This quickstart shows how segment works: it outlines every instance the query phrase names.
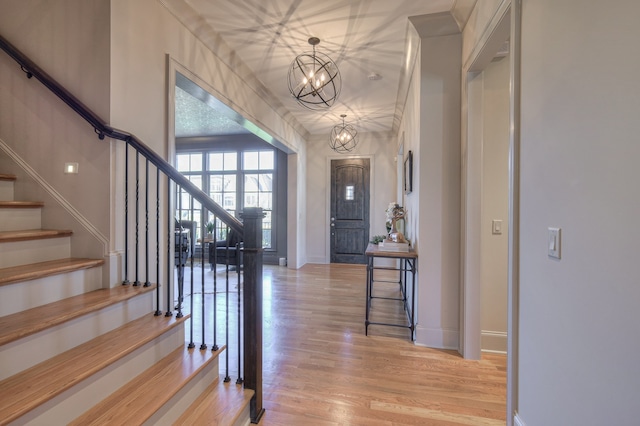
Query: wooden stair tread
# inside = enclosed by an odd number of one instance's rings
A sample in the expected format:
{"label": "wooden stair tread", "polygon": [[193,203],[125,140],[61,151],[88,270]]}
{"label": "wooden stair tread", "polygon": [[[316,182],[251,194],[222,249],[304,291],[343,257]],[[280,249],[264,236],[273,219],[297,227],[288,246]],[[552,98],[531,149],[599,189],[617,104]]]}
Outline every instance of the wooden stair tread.
{"label": "wooden stair tread", "polygon": [[209,386],[183,414],[174,424],[175,426],[191,424],[192,425],[226,425],[235,424],[238,417],[249,403],[254,394],[253,390],[245,389],[240,385],[233,383],[220,383],[217,381]]}
{"label": "wooden stair tread", "polygon": [[68,258],[11,267],[0,269],[0,286],[12,283],[23,281],[32,280],[49,276],[100,266],[104,264],[104,259],[72,258]]}
{"label": "wooden stair tread", "polygon": [[37,229],[32,229],[30,230],[6,231],[0,232],[0,243],[5,242],[11,242],[32,240],[52,238],[59,238],[73,235],[71,230],[59,230]]}
{"label": "wooden stair tread", "polygon": [[[46,402],[139,348],[174,327],[183,324],[189,315],[180,318],[159,316],[149,314],[102,335],[0,382],[0,423],[5,424],[13,421]],[[144,393],[151,390],[145,389]]]}
{"label": "wooden stair tread", "polygon": [[11,174],[6,174],[0,173],[0,181],[13,181],[17,180],[17,177],[15,175]]}
{"label": "wooden stair tread", "polygon": [[182,386],[209,364],[221,351],[202,350],[195,348],[191,349],[179,348],[174,351],[126,384],[69,424],[70,425],[95,425],[116,424],[127,425],[142,424],[147,420],[176,394],[181,390]]}
{"label": "wooden stair tread", "polygon": [[96,290],[9,315],[0,318],[0,346],[76,318],[105,307],[155,289],[155,285],[147,287],[140,286],[136,287],[128,285],[113,288]]}
{"label": "wooden stair tread", "polygon": [[40,208],[44,206],[44,202],[38,201],[0,201],[0,208]]}

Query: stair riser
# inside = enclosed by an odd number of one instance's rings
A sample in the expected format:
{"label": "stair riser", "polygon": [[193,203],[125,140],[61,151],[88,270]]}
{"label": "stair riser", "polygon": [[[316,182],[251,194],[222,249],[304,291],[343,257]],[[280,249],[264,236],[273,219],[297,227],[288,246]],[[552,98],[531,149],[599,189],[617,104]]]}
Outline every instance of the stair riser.
{"label": "stair riser", "polygon": [[102,267],[96,267],[20,282],[0,286],[0,316],[4,316],[88,292],[102,288],[101,282],[102,278]]}
{"label": "stair riser", "polygon": [[14,182],[12,181],[6,181],[0,180],[0,201],[14,201]]}
{"label": "stair riser", "polygon": [[[184,345],[184,327],[174,327],[157,339],[145,345],[129,355],[117,361],[109,367],[59,395],[37,409],[29,413],[9,425],[58,425],[67,424],[82,414],[90,407],[96,404],[144,370],[167,355],[178,347]],[[139,390],[144,393],[144,388]]]}
{"label": "stair riser", "polygon": [[[31,229],[41,229],[41,208],[0,208],[0,231],[13,231]],[[0,198],[2,195],[0,192]]]}
{"label": "stair riser", "polygon": [[172,425],[199,396],[204,391],[219,377],[219,370],[218,357],[215,357],[208,365],[187,384],[153,416],[146,422],[142,424],[145,426]]}
{"label": "stair riser", "polygon": [[0,380],[4,379],[74,347],[86,342],[101,334],[105,333],[152,312],[153,292],[148,292],[128,300],[113,305],[83,316],[76,319],[0,347]]}
{"label": "stair riser", "polygon": [[9,242],[0,244],[0,268],[10,267],[70,257],[70,237],[61,237],[59,238],[51,238],[25,241]]}

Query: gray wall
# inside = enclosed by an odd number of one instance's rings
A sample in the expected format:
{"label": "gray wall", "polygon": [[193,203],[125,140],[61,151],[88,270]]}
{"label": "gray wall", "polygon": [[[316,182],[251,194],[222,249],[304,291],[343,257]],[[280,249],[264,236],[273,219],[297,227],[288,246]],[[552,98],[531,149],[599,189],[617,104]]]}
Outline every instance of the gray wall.
{"label": "gray wall", "polygon": [[[640,398],[640,369],[638,365],[640,322],[639,248],[640,230],[638,215],[640,211],[638,117],[640,110],[639,58],[638,52],[640,3],[634,0],[586,3],[579,0],[523,1],[522,26],[522,108],[520,284],[519,413],[527,425],[618,425],[638,423],[637,403]],[[562,227],[561,261],[547,257],[547,227]]]}

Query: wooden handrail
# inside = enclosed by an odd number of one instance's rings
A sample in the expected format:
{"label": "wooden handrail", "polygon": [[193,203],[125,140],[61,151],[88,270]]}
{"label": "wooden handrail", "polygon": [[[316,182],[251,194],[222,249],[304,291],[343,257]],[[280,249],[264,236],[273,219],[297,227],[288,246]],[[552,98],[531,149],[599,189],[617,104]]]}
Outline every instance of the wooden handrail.
{"label": "wooden handrail", "polygon": [[226,224],[243,236],[244,232],[243,224],[221,206],[214,202],[208,195],[198,188],[174,167],[145,144],[133,134],[111,127],[94,112],[63,87],[54,79],[0,35],[0,48],[19,64],[28,78],[34,77],[92,126],[100,139],[108,138],[125,141],[140,153],[162,172],[179,185],[209,211],[213,213]]}

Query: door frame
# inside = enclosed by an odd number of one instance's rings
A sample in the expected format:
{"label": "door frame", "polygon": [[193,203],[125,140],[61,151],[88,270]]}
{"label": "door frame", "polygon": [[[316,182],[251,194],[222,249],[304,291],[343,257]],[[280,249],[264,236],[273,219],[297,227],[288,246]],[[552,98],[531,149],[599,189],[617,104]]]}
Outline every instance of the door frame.
{"label": "door frame", "polygon": [[480,233],[478,221],[474,215],[477,210],[477,194],[473,194],[473,188],[468,184],[470,172],[475,170],[468,160],[468,145],[473,136],[474,112],[473,95],[475,88],[473,84],[473,76],[484,69],[484,65],[490,61],[506,33],[510,40],[510,81],[509,190],[508,309],[507,400],[507,426],[513,425],[518,406],[518,327],[519,305],[519,192],[520,148],[520,32],[521,0],[506,0],[500,5],[462,69],[462,79],[461,168],[462,176],[461,220],[460,351],[464,358],[479,359],[481,350],[479,267],[479,237]]}
{"label": "door frame", "polygon": [[375,175],[375,167],[374,156],[370,155],[351,155],[347,156],[337,154],[339,155],[330,155],[326,157],[325,163],[326,179],[325,183],[327,190],[325,196],[325,203],[326,207],[324,227],[325,233],[325,264],[331,264],[331,251],[330,228],[331,200],[331,160],[337,160],[360,159],[368,159],[370,168],[369,171],[369,186],[370,190],[369,201],[369,215],[370,219],[369,228],[369,235],[372,235],[371,230],[371,213],[375,205],[376,191],[375,193],[372,183],[375,181],[371,178]]}

